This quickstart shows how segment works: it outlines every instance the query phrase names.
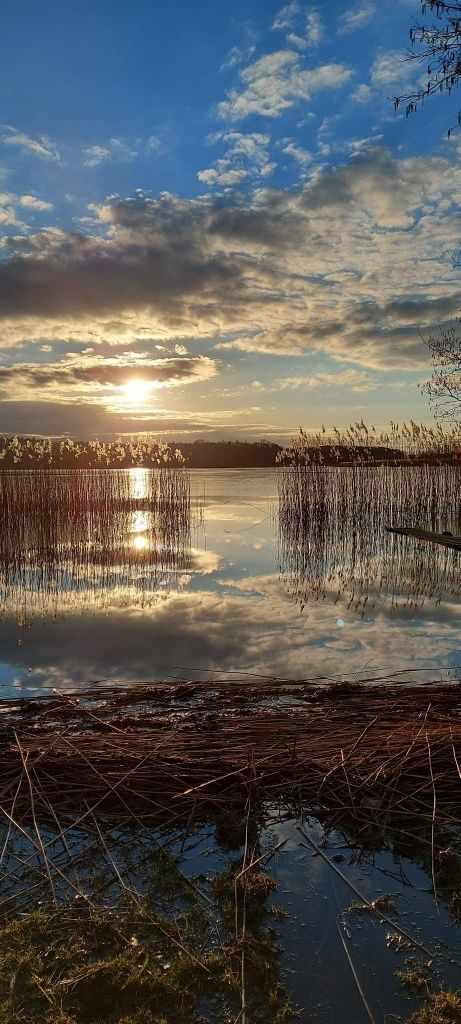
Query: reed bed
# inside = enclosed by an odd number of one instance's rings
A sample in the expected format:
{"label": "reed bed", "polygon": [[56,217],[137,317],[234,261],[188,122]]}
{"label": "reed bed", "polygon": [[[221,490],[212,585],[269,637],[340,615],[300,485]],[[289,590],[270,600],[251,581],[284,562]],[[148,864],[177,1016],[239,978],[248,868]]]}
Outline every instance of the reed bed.
{"label": "reed bed", "polygon": [[64,604],[103,606],[118,591],[120,600],[142,602],[160,586],[170,584],[188,570],[190,563],[191,502],[189,472],[181,465],[162,465],[154,469],[110,470],[0,470],[0,611],[26,624],[32,616],[61,610]]}
{"label": "reed bed", "polygon": [[[461,871],[461,683],[413,684],[410,671],[405,681],[372,676],[362,685],[345,682],[322,687],[311,681],[267,679],[120,685],[0,703],[0,750],[3,764],[0,782],[0,928],[5,942],[16,944],[0,965],[0,976],[6,978],[26,954],[39,968],[20,976],[19,992],[5,996],[12,1022],[18,1007],[34,1007],[33,1021],[52,1006],[59,1022],[63,1004],[77,1022],[83,1001],[98,1002],[100,983],[110,985],[100,1020],[116,1021],[114,996],[142,1014],[155,998],[168,1020],[202,1020],[200,1002],[211,990],[223,1000],[223,1020],[283,1023],[297,1016],[280,983],[278,961],[280,946],[274,945],[268,896],[276,886],[267,869],[285,839],[268,848],[260,839],[268,822],[296,819],[298,839],[352,890],[360,912],[367,911],[388,928],[392,939],[432,963],[433,953],[421,932],[394,914],[392,901],[367,898],[311,833],[311,819],[322,822],[325,837],[334,830],[356,853],[388,847],[397,856],[417,857],[431,879],[435,899],[450,901],[457,916]],[[205,836],[223,850],[244,852],[210,882],[208,875],[188,876],[178,852],[202,844]],[[177,979],[177,991],[160,979]],[[140,977],[148,963],[147,982]]]}
{"label": "reed bed", "polygon": [[368,465],[360,463],[337,467],[327,466],[315,461],[296,462],[279,468],[277,476],[279,496],[278,523],[278,553],[279,569],[289,590],[301,605],[308,600],[345,597],[356,611],[363,614],[367,606],[378,602],[396,608],[416,608],[428,599],[439,601],[444,597],[458,599],[461,592],[460,554],[456,551],[435,547],[407,538],[386,534],[385,526],[419,526],[433,530],[458,532],[460,520],[461,467],[457,465]]}
{"label": "reed bed", "polygon": [[0,706],[2,775],[0,783],[0,814],[10,835],[34,837],[37,855],[41,854],[38,823],[60,830],[94,828],[93,817],[110,829],[142,824],[151,830],[235,812],[237,819],[250,793],[253,809],[277,805],[288,812],[333,816],[336,823],[351,822],[357,828],[419,834],[436,857],[434,823],[453,833],[461,822],[461,689],[459,683],[419,685],[409,683],[363,686],[345,683],[322,688],[309,683],[212,683],[154,684],[89,691],[79,695],[61,694],[17,702],[3,701]]}

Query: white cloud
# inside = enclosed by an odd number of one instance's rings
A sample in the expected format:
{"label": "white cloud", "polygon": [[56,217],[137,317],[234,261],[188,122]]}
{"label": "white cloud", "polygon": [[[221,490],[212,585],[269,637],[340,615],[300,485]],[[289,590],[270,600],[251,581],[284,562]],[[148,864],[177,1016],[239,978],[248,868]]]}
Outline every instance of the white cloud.
{"label": "white cloud", "polygon": [[404,88],[415,72],[415,64],[407,60],[405,53],[401,51],[381,51],[376,58],[371,69],[371,82],[377,87],[382,88],[386,88],[390,87],[399,89]]}
{"label": "white cloud", "polygon": [[94,167],[111,160],[119,162],[135,160],[141,152],[149,154],[161,151],[163,147],[160,139],[156,135],[152,135],[146,139],[138,138],[130,140],[119,138],[110,138],[104,145],[96,144],[83,148],[83,165],[89,167]]}
{"label": "white cloud", "polygon": [[371,99],[372,95],[372,91],[369,85],[365,83],[360,83],[351,95],[351,99],[355,102],[360,104],[364,104],[368,103]]}
{"label": "white cloud", "polygon": [[28,152],[40,158],[60,163],[60,154],[55,144],[46,135],[37,136],[34,138],[25,133],[7,126],[5,133],[0,136],[0,142],[8,146],[16,147],[24,152]]}
{"label": "white cloud", "polygon": [[351,77],[352,71],[341,64],[334,63],[320,66],[314,69],[305,69],[302,64],[300,55],[291,50],[281,50],[263,56],[240,72],[241,89],[233,89],[228,93],[227,98],[218,105],[219,116],[224,119],[239,120],[254,114],[271,118],[276,117],[300,100],[307,100],[317,92],[342,85]]}
{"label": "white cloud", "polygon": [[366,26],[376,13],[376,5],[374,0],[362,0],[362,2],[344,12],[340,17],[338,23],[338,34],[345,34],[353,32]]}
{"label": "white cloud", "polygon": [[285,390],[310,390],[325,387],[337,390],[348,390],[354,393],[365,393],[377,389],[377,382],[364,371],[353,369],[346,369],[337,373],[319,372],[311,376],[303,377],[289,377],[278,381],[274,388]]}
{"label": "white cloud", "polygon": [[27,195],[20,196],[18,201],[21,206],[38,212],[47,212],[53,210],[53,204],[40,199],[34,196],[25,194]]}
{"label": "white cloud", "polygon": [[300,4],[295,0],[294,0],[281,8],[276,16],[272,25],[272,30],[282,30],[292,28],[300,12]]}
{"label": "white cloud", "polygon": [[270,139],[267,134],[257,132],[249,133],[244,133],[236,131],[213,132],[208,141],[213,144],[220,143],[225,143],[225,152],[223,158],[216,160],[211,167],[197,172],[197,178],[207,184],[231,187],[250,176],[266,177],[272,173],[276,165],[270,162],[268,148]]}
{"label": "white cloud", "polygon": [[307,47],[307,43],[305,37],[291,31],[286,37],[286,42],[291,46],[299,48],[297,49],[305,50]]}
{"label": "white cloud", "polygon": [[306,42],[308,46],[317,46],[323,38],[324,32],[323,26],[319,12],[314,8],[307,12],[306,17]]}
{"label": "white cloud", "polygon": [[230,187],[239,183],[248,176],[248,171],[229,167],[228,162],[223,160],[217,160],[214,167],[202,170],[196,173],[198,180],[208,185],[218,185]]}
{"label": "white cloud", "polygon": [[307,150],[301,147],[292,139],[285,139],[282,143],[282,152],[290,156],[302,167],[306,167],[311,163],[313,158],[311,153]]}
{"label": "white cloud", "polygon": [[83,162],[85,166],[93,167],[112,159],[112,154],[110,149],[96,145],[87,147],[83,150],[84,158]]}
{"label": "white cloud", "polygon": [[255,49],[254,44],[246,47],[239,47],[235,46],[230,50],[226,59],[223,63],[220,68],[221,71],[231,68],[239,64],[246,63],[254,55]]}

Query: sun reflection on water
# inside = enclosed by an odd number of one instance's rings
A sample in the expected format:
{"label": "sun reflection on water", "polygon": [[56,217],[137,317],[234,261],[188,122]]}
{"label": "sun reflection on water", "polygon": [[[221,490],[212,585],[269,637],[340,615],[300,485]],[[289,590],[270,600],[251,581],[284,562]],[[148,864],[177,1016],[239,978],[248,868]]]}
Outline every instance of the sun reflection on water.
{"label": "sun reflection on water", "polygon": [[[139,509],[131,512],[129,529],[130,537],[130,546],[136,551],[146,551],[150,546],[150,532],[152,515],[148,511]],[[129,470],[130,478],[130,496],[136,501],[141,501],[147,498],[149,491],[149,470],[142,467],[136,467]]]}
{"label": "sun reflection on water", "polygon": [[129,470],[130,488],[131,497],[136,500],[144,499],[148,497],[149,489],[149,476],[150,470],[143,467],[134,467]]}

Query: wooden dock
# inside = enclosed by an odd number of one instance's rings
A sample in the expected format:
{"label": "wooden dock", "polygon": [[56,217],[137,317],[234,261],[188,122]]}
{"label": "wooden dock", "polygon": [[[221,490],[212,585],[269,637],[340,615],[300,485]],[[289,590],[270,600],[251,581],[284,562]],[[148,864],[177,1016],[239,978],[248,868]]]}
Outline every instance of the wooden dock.
{"label": "wooden dock", "polygon": [[447,533],[441,533],[419,528],[393,527],[386,527],[386,531],[391,533],[411,537],[421,540],[429,541],[452,549],[461,551],[461,536]]}

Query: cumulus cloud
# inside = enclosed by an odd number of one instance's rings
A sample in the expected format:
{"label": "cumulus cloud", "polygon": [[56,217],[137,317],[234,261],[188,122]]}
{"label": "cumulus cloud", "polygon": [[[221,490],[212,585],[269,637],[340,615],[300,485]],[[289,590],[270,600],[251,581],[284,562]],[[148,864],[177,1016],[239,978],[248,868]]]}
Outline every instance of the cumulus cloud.
{"label": "cumulus cloud", "polygon": [[353,32],[366,26],[376,13],[376,4],[371,0],[364,0],[364,2],[359,3],[354,7],[347,9],[340,17],[338,23],[338,34],[347,34]]}
{"label": "cumulus cloud", "polygon": [[248,171],[244,169],[232,168],[226,160],[217,160],[213,167],[202,170],[196,173],[198,180],[208,185],[234,186],[239,183],[248,176]]}
{"label": "cumulus cloud", "polygon": [[27,195],[27,194],[19,197],[18,201],[21,206],[36,212],[48,212],[53,210],[53,204],[49,202],[40,199],[32,195]]}
{"label": "cumulus cloud", "polygon": [[0,136],[0,143],[9,146],[15,147],[23,151],[43,159],[59,163],[61,158],[59,151],[54,143],[47,136],[43,135],[32,137],[25,133],[6,125],[4,131]]}
{"label": "cumulus cloud", "polygon": [[[456,248],[461,232],[461,169],[457,158],[394,158],[386,149],[378,148],[353,157],[334,169],[306,168],[306,181],[294,190],[259,188],[250,196],[206,196],[193,200],[168,195],[114,199],[93,210],[98,222],[94,233],[68,233],[55,228],[9,238],[0,265],[0,327],[3,347],[29,341],[41,344],[67,339],[94,347],[104,342],[144,349],[155,344],[190,344],[204,339],[228,351],[232,349],[293,356],[308,351],[323,352],[358,366],[386,369],[427,369],[428,357],[418,329],[457,316],[459,301],[459,273],[446,258],[446,251]],[[260,144],[249,134],[237,133],[224,144],[247,150]]]}
{"label": "cumulus cloud", "polygon": [[297,144],[294,139],[285,139],[282,143],[282,152],[290,156],[303,168],[307,167],[313,160],[312,154],[307,150]]}
{"label": "cumulus cloud", "polygon": [[21,207],[35,213],[43,213],[53,210],[53,205],[32,195],[17,195],[13,193],[0,193],[0,225],[3,224],[16,227],[21,230],[25,230],[26,226],[18,216],[18,208]]}
{"label": "cumulus cloud", "polygon": [[250,176],[257,177],[267,177],[275,168],[276,164],[270,161],[268,149],[270,139],[268,135],[260,132],[244,133],[236,131],[214,132],[209,138],[210,143],[225,143],[225,149],[224,156],[214,162],[212,166],[197,173],[197,179],[209,185],[218,185],[226,187],[232,187]]}
{"label": "cumulus cloud", "polygon": [[282,112],[302,100],[306,101],[317,92],[341,86],[351,77],[352,71],[339,63],[321,65],[313,69],[305,68],[299,53],[287,49],[274,52],[260,58],[240,72],[241,87],[230,90],[226,99],[218,105],[218,113],[221,118],[236,121],[255,114],[272,118],[280,116]]}
{"label": "cumulus cloud", "polygon": [[19,220],[16,213],[15,207],[17,203],[17,197],[10,193],[0,193],[0,225],[7,225],[11,227],[23,228],[23,226]]}

